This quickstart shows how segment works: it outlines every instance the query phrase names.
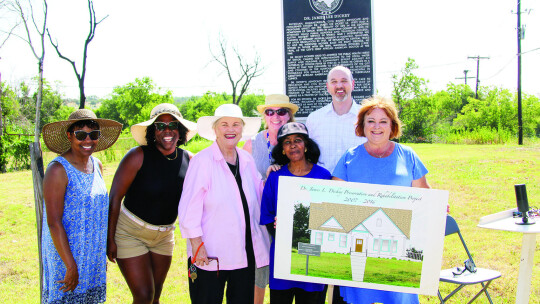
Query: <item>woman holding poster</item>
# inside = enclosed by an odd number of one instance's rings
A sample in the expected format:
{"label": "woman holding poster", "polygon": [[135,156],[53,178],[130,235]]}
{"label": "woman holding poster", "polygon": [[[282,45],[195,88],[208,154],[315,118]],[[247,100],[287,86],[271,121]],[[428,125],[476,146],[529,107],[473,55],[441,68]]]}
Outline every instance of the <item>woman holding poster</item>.
{"label": "woman holding poster", "polygon": [[[275,161],[275,163],[282,166],[278,171],[271,172],[264,187],[261,208],[260,224],[265,225],[272,236],[275,237],[275,220],[277,209],[278,187],[279,176],[291,176],[322,179],[330,179],[331,175],[327,170],[317,164],[320,155],[320,151],[317,145],[313,140],[309,138],[308,131],[304,124],[296,122],[289,122],[281,127],[278,132],[277,138],[278,142],[272,151],[272,156]],[[270,303],[292,303],[294,298],[296,304],[307,303],[316,303],[324,289],[324,284],[309,283],[303,282],[283,280],[274,278],[275,242],[272,242],[270,250]]]}
{"label": "woman holding poster", "polygon": [[[401,136],[401,125],[394,102],[389,99],[375,96],[363,101],[358,116],[356,131],[356,136],[364,136],[368,139],[366,143],[350,149],[342,156],[334,170],[332,179],[339,180],[375,184],[426,188],[430,188],[425,176],[428,171],[422,163],[416,153],[410,148],[394,142],[390,140]],[[412,294],[348,287],[340,287],[340,294],[345,302],[358,304],[371,303],[386,303],[414,304],[419,303],[418,295]]]}

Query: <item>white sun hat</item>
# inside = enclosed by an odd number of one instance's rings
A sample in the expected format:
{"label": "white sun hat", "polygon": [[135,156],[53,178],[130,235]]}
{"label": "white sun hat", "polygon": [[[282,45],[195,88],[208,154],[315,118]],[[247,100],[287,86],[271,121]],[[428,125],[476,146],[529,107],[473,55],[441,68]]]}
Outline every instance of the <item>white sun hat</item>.
{"label": "white sun hat", "polygon": [[238,118],[242,119],[244,123],[242,135],[242,140],[246,140],[250,138],[254,135],[258,133],[261,125],[261,117],[244,117],[240,107],[234,104],[224,104],[215,109],[214,116],[206,116],[200,117],[197,121],[197,130],[199,135],[204,138],[210,140],[214,141],[216,138],[215,132],[213,128],[215,122],[221,118],[225,117],[229,117]]}

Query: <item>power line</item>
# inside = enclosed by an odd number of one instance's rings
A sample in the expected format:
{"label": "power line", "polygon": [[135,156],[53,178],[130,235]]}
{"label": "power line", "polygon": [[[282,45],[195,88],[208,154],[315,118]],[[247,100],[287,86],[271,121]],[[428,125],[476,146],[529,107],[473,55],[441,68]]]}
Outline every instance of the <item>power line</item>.
{"label": "power line", "polygon": [[477,63],[477,68],[476,83],[475,98],[478,99],[478,95],[479,77],[479,65],[480,59],[490,59],[490,57],[480,57],[478,54],[476,57],[470,56],[468,56],[468,59],[476,59]]}

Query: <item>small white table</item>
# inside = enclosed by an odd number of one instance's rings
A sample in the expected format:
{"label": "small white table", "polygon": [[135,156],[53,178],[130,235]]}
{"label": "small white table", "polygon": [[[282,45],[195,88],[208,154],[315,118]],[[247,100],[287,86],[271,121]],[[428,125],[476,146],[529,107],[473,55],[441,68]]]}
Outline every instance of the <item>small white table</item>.
{"label": "small white table", "polygon": [[486,216],[481,218],[478,227],[490,229],[523,233],[522,245],[516,296],[516,304],[525,304],[529,303],[529,298],[532,276],[534,254],[536,238],[536,234],[540,233],[540,218],[535,218],[537,224],[529,225],[518,225],[514,223],[520,218],[513,218],[512,215],[513,211],[518,211],[516,209],[509,210]]}

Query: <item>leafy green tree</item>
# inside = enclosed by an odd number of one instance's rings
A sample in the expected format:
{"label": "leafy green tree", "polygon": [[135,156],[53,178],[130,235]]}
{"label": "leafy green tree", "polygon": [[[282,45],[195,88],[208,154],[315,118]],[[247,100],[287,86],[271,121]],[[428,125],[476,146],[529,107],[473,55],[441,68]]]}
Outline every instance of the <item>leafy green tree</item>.
{"label": "leafy green tree", "polygon": [[136,78],[135,81],[122,86],[114,87],[111,99],[103,100],[102,105],[96,110],[96,114],[102,118],[113,119],[120,122],[127,128],[137,123],[147,120],[153,107],[162,103],[174,103],[171,91],[162,92],[148,76],[141,78]]}
{"label": "leafy green tree", "polygon": [[400,113],[416,98],[430,93],[427,87],[428,81],[413,74],[413,71],[419,67],[413,58],[408,58],[404,68],[401,70],[399,75],[397,74],[392,75],[393,88],[392,97],[398,108],[398,112]]}
{"label": "leafy green tree", "polygon": [[308,229],[309,223],[309,207],[305,206],[301,204],[296,204],[294,207],[295,210],[293,218],[293,236],[292,247],[297,248],[299,242],[306,243],[310,243],[310,233]]}
{"label": "leafy green tree", "polygon": [[202,96],[196,96],[192,97],[180,106],[179,110],[185,118],[191,121],[197,121],[198,118],[202,116],[210,116],[214,115],[214,111],[219,105],[232,102],[231,97],[224,93],[220,94],[211,92],[207,92]]}

